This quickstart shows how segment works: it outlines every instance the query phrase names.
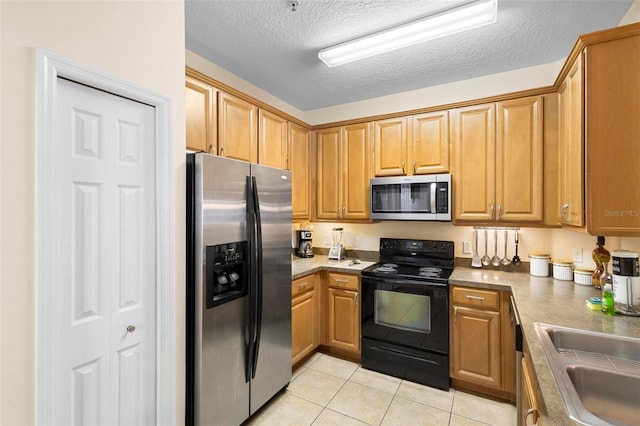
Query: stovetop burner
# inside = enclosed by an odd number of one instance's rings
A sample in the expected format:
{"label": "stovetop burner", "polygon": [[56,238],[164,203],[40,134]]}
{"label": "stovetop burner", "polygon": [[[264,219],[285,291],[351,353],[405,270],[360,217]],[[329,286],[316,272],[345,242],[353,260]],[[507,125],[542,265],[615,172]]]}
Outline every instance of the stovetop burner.
{"label": "stovetop burner", "polygon": [[397,273],[397,268],[396,268],[383,265],[377,267],[373,270],[376,272],[385,273]]}

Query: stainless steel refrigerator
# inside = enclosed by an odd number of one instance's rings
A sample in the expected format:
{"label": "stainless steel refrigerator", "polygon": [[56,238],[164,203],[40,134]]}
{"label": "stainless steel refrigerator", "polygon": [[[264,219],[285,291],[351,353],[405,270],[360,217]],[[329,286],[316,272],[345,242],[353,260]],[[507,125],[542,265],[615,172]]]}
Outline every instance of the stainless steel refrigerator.
{"label": "stainless steel refrigerator", "polygon": [[287,171],[206,154],[187,154],[187,348],[186,425],[239,425],[288,384],[291,377],[291,175]]}

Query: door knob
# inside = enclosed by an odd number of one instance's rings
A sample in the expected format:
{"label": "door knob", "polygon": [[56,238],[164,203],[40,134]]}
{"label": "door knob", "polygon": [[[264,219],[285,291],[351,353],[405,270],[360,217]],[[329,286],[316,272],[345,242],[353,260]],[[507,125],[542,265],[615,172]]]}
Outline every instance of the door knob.
{"label": "door knob", "polygon": [[128,331],[126,332],[133,333],[135,331],[136,327],[133,325],[129,325],[130,326],[127,326],[126,330]]}

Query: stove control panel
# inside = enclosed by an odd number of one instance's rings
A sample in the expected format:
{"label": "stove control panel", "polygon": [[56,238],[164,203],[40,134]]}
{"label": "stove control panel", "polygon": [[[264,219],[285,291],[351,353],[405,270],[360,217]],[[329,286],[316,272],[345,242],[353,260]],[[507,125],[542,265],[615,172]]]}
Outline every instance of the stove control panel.
{"label": "stove control panel", "polygon": [[449,241],[421,240],[399,239],[380,238],[380,250],[390,250],[400,252],[418,252],[422,254],[437,253],[450,253],[453,257],[454,243]]}

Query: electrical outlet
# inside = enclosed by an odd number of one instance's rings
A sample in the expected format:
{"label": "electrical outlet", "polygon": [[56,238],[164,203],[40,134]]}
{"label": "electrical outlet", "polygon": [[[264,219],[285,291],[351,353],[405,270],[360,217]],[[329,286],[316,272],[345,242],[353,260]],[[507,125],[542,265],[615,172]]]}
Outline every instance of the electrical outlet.
{"label": "electrical outlet", "polygon": [[324,234],[323,237],[323,245],[328,246],[332,245],[331,244],[331,236],[328,234]]}
{"label": "electrical outlet", "polygon": [[471,242],[469,241],[463,241],[463,254],[470,254],[472,253]]}
{"label": "electrical outlet", "polygon": [[581,263],[583,260],[583,252],[582,248],[573,248],[573,261],[576,262]]}

